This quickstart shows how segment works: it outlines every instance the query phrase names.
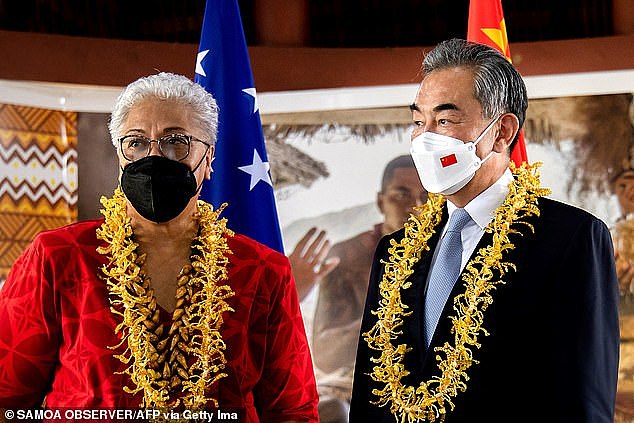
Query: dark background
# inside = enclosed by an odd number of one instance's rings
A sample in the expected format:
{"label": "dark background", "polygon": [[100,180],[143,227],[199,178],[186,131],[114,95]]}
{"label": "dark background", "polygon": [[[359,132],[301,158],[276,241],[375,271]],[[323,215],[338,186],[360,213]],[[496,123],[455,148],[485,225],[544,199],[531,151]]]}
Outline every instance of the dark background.
{"label": "dark background", "polygon": [[[90,37],[156,41],[198,44],[205,4],[205,0],[0,0],[0,29],[17,31],[47,33]],[[450,37],[466,38],[469,0],[294,0],[304,2],[307,16],[304,47],[387,47],[431,45]],[[503,0],[503,5],[509,41],[519,42],[609,36],[615,35],[613,20],[613,3],[632,0]],[[247,42],[251,46],[265,44],[258,32],[258,7],[268,7],[266,0],[239,0]],[[285,17],[280,14],[278,18],[281,25]]]}

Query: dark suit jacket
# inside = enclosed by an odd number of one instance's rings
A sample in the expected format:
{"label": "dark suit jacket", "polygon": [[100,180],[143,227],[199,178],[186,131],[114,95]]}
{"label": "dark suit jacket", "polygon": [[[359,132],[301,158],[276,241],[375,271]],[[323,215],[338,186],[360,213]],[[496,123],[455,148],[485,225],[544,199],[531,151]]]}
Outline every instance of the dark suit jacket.
{"label": "dark suit jacket", "polygon": [[[619,352],[618,291],[610,233],[604,223],[583,210],[541,197],[539,204],[541,216],[528,219],[535,229],[534,234],[522,227],[523,236],[513,234],[510,238],[516,247],[506,255],[518,270],[509,272],[493,294],[493,304],[486,310],[483,326],[491,335],[479,337],[480,349],[472,348],[477,362],[468,371],[467,390],[454,398],[455,409],[446,415],[446,423],[532,422],[613,423]],[[403,292],[403,302],[412,308],[413,314],[404,318],[403,333],[396,342],[405,343],[413,349],[406,354],[405,365],[412,372],[402,382],[415,386],[439,373],[433,348],[447,342],[453,343],[448,315],[453,315],[453,298],[464,290],[461,278],[457,282],[441,316],[428,354],[423,341],[424,290],[431,258],[439,237],[439,229],[430,240],[430,248],[414,267],[411,287]],[[396,422],[388,407],[378,407],[370,403],[378,398],[370,391],[380,386],[369,377],[373,365],[368,357],[379,357],[361,337],[358,345],[350,417],[351,423],[380,422]],[[377,321],[370,311],[378,309],[378,285],[384,273],[379,260],[389,258],[387,250],[391,238],[401,240],[404,234],[402,230],[382,239],[377,248],[371,274],[361,333],[370,329]],[[491,235],[485,233],[475,251],[491,243]],[[442,226],[448,217],[445,208]]]}

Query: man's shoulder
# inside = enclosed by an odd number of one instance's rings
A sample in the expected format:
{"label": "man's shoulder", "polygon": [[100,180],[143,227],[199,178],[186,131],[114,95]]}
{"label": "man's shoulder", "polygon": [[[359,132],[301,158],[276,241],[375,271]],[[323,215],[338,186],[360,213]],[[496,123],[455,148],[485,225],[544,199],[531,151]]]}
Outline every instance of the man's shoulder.
{"label": "man's shoulder", "polygon": [[540,211],[540,217],[548,222],[559,222],[559,224],[566,223],[577,225],[585,223],[591,224],[593,223],[604,224],[603,221],[591,213],[579,207],[546,197],[538,199],[538,207]]}
{"label": "man's shoulder", "polygon": [[607,224],[601,219],[589,212],[576,206],[548,198],[542,198],[538,199],[539,216],[522,219],[533,227],[534,235],[527,238],[543,243],[544,248],[551,249],[564,248],[561,246],[583,242],[592,243],[610,233]]}
{"label": "man's shoulder", "polygon": [[404,239],[405,235],[405,228],[402,228],[398,230],[389,234],[385,235],[380,238],[379,243],[381,245],[385,245],[383,244],[389,245],[392,239],[393,240],[397,242],[398,242]]}
{"label": "man's shoulder", "polygon": [[400,229],[387,235],[382,236],[379,240],[375,250],[376,252],[375,254],[380,258],[384,258],[387,254],[387,249],[391,246],[392,240],[397,243],[402,241],[405,236],[405,228]]}

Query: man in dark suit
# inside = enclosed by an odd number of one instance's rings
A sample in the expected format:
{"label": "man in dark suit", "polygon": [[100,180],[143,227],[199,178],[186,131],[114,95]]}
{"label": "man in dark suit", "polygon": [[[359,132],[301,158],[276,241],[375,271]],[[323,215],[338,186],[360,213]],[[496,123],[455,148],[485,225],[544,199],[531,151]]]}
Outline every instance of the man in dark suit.
{"label": "man in dark suit", "polygon": [[411,110],[416,127],[412,135],[412,154],[424,187],[433,194],[418,216],[413,216],[405,229],[382,238],[375,253],[357,353],[350,416],[350,422],[441,421],[448,423],[475,422],[543,422],[613,423],[619,349],[618,292],[611,238],[606,225],[586,211],[545,198],[534,168],[523,168],[511,174],[508,159],[526,115],[527,93],[520,75],[502,55],[489,47],[454,39],[442,43],[424,57],[424,77]]}

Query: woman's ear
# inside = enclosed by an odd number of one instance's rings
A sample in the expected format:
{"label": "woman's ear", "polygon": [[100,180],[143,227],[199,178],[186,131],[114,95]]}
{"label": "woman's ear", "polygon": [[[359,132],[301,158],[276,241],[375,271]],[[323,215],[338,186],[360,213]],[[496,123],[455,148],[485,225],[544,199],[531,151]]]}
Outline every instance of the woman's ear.
{"label": "woman's ear", "polygon": [[494,143],[493,150],[499,153],[501,153],[509,149],[511,144],[519,130],[519,119],[512,113],[505,113],[500,118],[500,126],[498,134]]}
{"label": "woman's ear", "polygon": [[213,169],[212,166],[214,158],[215,148],[215,147],[211,146],[207,152],[205,159],[205,173],[204,175],[205,179],[210,180],[211,178],[211,173],[213,173]]}

